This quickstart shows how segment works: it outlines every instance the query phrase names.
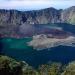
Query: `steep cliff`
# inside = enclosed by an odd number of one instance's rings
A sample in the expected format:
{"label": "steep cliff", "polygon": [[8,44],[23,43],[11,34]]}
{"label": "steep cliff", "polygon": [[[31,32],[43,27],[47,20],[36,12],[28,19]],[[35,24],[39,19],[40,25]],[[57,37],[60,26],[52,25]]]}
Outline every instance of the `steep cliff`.
{"label": "steep cliff", "polygon": [[[7,34],[4,36],[14,36],[19,37],[18,34],[20,31],[24,31],[21,29],[25,29],[23,30],[27,29],[25,28],[27,25],[34,24],[42,24],[57,23],[67,23],[75,25],[75,6],[68,8],[64,10],[60,9],[62,10],[58,10],[54,8],[50,8],[39,10],[33,11],[35,10],[31,11],[24,11],[10,10],[3,10],[5,9],[2,10],[1,8],[0,13],[0,33],[1,35],[0,36],[4,35],[2,34]],[[31,32],[30,30],[29,32]]]}
{"label": "steep cliff", "polygon": [[61,14],[61,18],[62,22],[73,24],[75,24],[75,6],[73,6],[69,8],[62,11]]}
{"label": "steep cliff", "polygon": [[31,24],[41,24],[56,23],[60,23],[62,22],[65,23],[63,22],[68,23],[75,24],[75,6],[73,6],[69,8],[64,10],[60,9],[62,10],[58,10],[54,8],[49,8],[40,10],[32,11],[24,11],[10,10],[0,10],[0,26],[3,25],[8,25],[6,24],[11,25],[9,24],[14,25],[19,25],[25,22]]}

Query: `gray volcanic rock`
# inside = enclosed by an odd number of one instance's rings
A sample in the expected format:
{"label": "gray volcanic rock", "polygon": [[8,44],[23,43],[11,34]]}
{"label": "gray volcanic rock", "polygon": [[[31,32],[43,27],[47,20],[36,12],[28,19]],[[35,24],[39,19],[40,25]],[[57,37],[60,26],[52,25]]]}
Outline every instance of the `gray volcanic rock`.
{"label": "gray volcanic rock", "polygon": [[[56,38],[55,37],[53,38],[52,35],[49,36],[49,35],[40,34],[40,35],[33,36],[33,40],[32,41],[28,42],[28,45],[33,47],[34,49],[36,49],[36,50],[43,50],[44,49],[55,47],[62,45],[62,46],[72,46],[72,47],[75,47],[75,37],[74,36],[69,36],[64,38]],[[51,36],[51,37],[50,37]]]}
{"label": "gray volcanic rock", "polygon": [[14,25],[19,25],[23,23],[34,24],[41,24],[56,23],[62,23],[60,22],[66,23],[70,23],[68,22],[75,24],[74,22],[75,20],[75,7],[74,6],[67,9],[63,10],[58,10],[53,8],[49,8],[40,10],[32,11],[24,11],[10,10],[0,10],[0,26],[3,25],[11,24]]}
{"label": "gray volcanic rock", "polygon": [[2,10],[1,8],[0,13],[0,34],[1,36],[5,35],[3,36],[19,37],[18,34],[23,32],[26,28],[24,28],[28,25],[35,24],[42,24],[57,23],[66,23],[75,24],[75,7],[74,6],[67,9],[63,10],[61,10],[63,9],[59,10],[53,8],[49,8],[40,10],[32,11],[24,11],[10,10]]}
{"label": "gray volcanic rock", "polygon": [[75,6],[74,6],[72,7],[71,7],[62,11],[61,14],[61,18],[62,22],[73,24],[75,24]]}

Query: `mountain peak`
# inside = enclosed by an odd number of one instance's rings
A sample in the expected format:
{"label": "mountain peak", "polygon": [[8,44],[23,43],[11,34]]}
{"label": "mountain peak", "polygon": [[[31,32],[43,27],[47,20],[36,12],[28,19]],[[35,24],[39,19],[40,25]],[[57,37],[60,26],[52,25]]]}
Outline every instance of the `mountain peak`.
{"label": "mountain peak", "polygon": [[[71,6],[73,7],[69,7],[68,10],[75,10],[75,6]],[[66,10],[67,10],[67,9],[66,8]]]}
{"label": "mountain peak", "polygon": [[[17,36],[18,36],[16,32],[18,29],[22,30],[20,26],[22,25],[22,28],[26,27],[24,26],[28,24],[30,25],[31,24],[43,24],[58,23],[65,23],[74,24],[75,26],[75,6],[73,6],[65,10],[58,10],[52,7],[40,10],[30,11],[22,11],[18,12],[20,11],[10,10],[0,10],[0,29],[1,27],[0,33],[3,34],[7,33],[9,37],[10,34],[10,37],[12,33],[14,37],[14,35]],[[9,31],[6,29],[10,28]]]}

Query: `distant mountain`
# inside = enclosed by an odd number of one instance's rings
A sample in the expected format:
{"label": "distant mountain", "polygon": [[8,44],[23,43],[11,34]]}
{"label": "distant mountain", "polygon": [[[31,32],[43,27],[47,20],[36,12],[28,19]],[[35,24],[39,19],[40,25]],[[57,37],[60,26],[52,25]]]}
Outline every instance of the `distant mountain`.
{"label": "distant mountain", "polygon": [[[4,33],[2,34],[9,34],[7,35],[12,34],[14,34],[11,36],[19,36],[15,34],[17,33],[15,32],[17,32],[19,27],[21,26],[21,28],[24,28],[27,26],[25,25],[32,24],[42,24],[57,23],[67,23],[75,25],[75,6],[73,6],[64,10],[61,9],[59,10],[56,9],[51,7],[52,8],[41,9],[43,10],[38,10],[34,11],[36,10],[30,11],[23,11],[11,10],[7,10],[1,9],[0,12],[0,34]],[[22,29],[19,30],[21,31]]]}
{"label": "distant mountain", "polygon": [[75,6],[73,6],[64,10],[60,9],[62,10],[58,10],[54,8],[49,8],[40,10],[32,11],[24,11],[10,10],[2,10],[1,8],[0,13],[0,25],[3,25],[1,24],[6,25],[6,24],[8,25],[12,24],[10,25],[19,25],[23,23],[36,24],[41,24],[56,23],[68,23],[75,24]]}
{"label": "distant mountain", "polygon": [[73,6],[69,8],[62,11],[61,14],[61,18],[62,22],[73,24],[75,24],[75,6]]}

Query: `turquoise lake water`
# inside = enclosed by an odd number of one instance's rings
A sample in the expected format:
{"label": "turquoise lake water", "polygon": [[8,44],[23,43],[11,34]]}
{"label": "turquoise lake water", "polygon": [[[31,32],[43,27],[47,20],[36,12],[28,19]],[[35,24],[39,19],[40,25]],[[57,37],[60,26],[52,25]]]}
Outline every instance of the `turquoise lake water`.
{"label": "turquoise lake water", "polygon": [[[0,41],[0,47],[1,45],[0,49],[0,53],[2,53],[2,54],[10,56],[18,60],[26,61],[26,62],[35,67],[37,67],[39,65],[44,64],[50,61],[59,62],[63,63],[67,63],[71,61],[74,61],[75,59],[75,47],[64,46],[60,46],[52,48],[39,51],[33,49],[33,47],[29,47],[27,44],[27,42],[31,41],[32,39],[32,37],[27,37],[29,38],[23,38],[19,39],[13,38],[1,38]],[[55,25],[63,28],[66,32],[67,31],[74,33],[72,34],[75,34],[75,26],[69,26],[71,25],[68,26],[64,24],[63,26],[61,23],[61,27],[59,23],[58,25]],[[36,31],[37,33],[38,29],[42,30],[44,28],[49,27],[47,28],[51,27],[48,25],[40,26],[41,25],[36,25]]]}

